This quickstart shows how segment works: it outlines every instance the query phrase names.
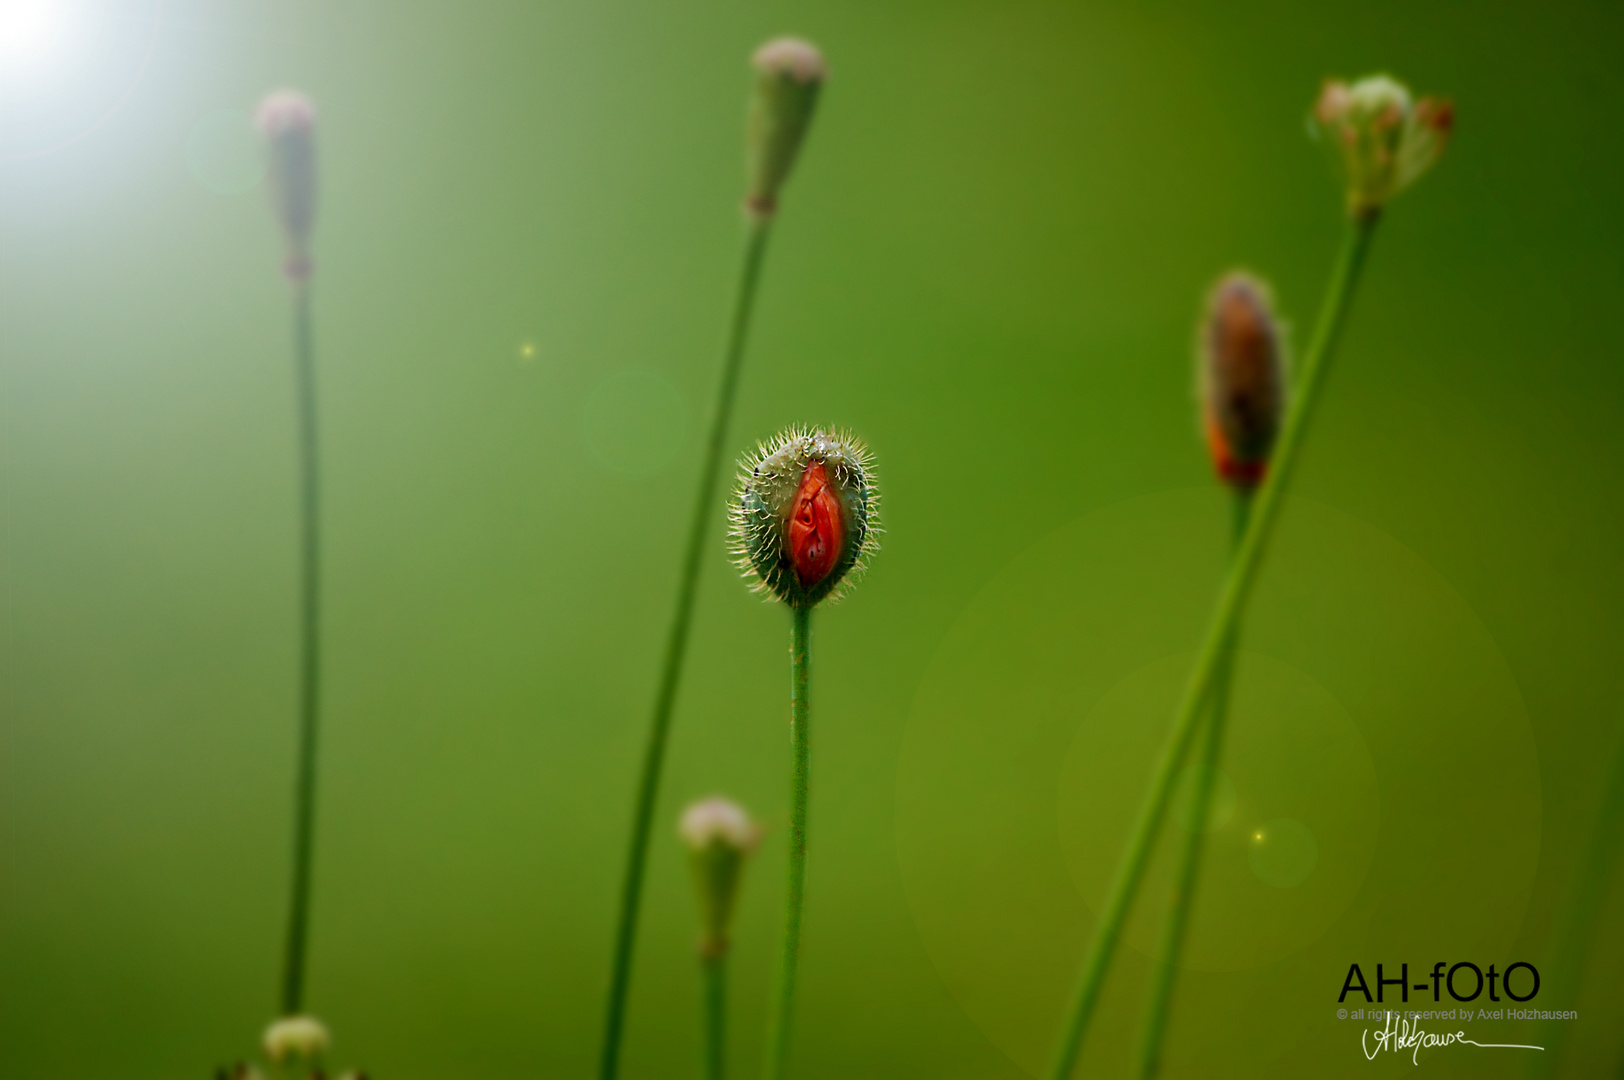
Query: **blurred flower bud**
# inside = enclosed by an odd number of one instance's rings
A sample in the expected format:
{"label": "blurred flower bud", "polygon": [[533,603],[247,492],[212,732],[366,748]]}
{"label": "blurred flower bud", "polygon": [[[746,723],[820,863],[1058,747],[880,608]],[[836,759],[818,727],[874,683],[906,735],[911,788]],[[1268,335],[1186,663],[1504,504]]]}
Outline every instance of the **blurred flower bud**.
{"label": "blurred flower bud", "polygon": [[741,806],[723,797],[715,796],[690,804],[680,819],[679,833],[688,848],[702,915],[701,955],[708,959],[720,956],[728,947],[728,932],[744,858],[753,852],[760,838],[760,831]]}
{"label": "blurred flower bud", "polygon": [[309,1016],[295,1016],[278,1019],[268,1027],[263,1037],[263,1050],[268,1061],[277,1066],[290,1065],[318,1069],[330,1045],[330,1037],[326,1028],[319,1020]]}
{"label": "blurred flower bud", "polygon": [[789,429],[745,462],[739,492],[732,513],[732,541],[738,563],[757,591],[769,592],[794,607],[810,607],[831,595],[841,584],[854,580],[878,544],[877,494],[873,487],[871,465],[866,448],[848,435],[820,430]]}
{"label": "blurred flower bud", "polygon": [[779,190],[792,168],[813,115],[818,95],[826,76],[826,64],[820,52],[811,44],[794,38],[779,38],[762,45],[751,60],[757,71],[757,81],[748,119],[748,181],[746,207],[757,217],[770,217],[775,211]]}
{"label": "blurred flower bud", "polygon": [[308,244],[313,224],[316,196],[314,129],[315,111],[310,99],[296,92],[284,90],[269,94],[258,107],[257,122],[268,144],[270,191],[274,210],[283,229],[287,245],[285,272],[294,282],[307,279],[311,271]]}
{"label": "blurred flower bud", "polygon": [[1211,292],[1199,341],[1199,377],[1204,429],[1217,473],[1224,481],[1238,488],[1252,488],[1263,480],[1286,405],[1282,334],[1272,309],[1267,286],[1242,272],[1225,274]]}
{"label": "blurred flower bud", "polygon": [[1374,75],[1352,84],[1327,79],[1311,116],[1311,129],[1325,141],[1347,183],[1350,211],[1358,217],[1377,213],[1392,197],[1412,183],[1441,157],[1453,127],[1454,110],[1451,102],[1427,97],[1413,103],[1408,88],[1386,75]]}

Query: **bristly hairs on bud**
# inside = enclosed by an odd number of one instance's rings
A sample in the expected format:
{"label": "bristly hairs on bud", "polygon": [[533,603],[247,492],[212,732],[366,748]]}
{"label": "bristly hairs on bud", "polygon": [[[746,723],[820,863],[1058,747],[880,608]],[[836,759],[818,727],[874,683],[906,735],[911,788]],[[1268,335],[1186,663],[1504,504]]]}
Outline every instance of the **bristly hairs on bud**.
{"label": "bristly hairs on bud", "polygon": [[1406,86],[1383,73],[1352,83],[1327,79],[1310,116],[1310,132],[1323,139],[1347,185],[1350,214],[1371,217],[1436,163],[1446,147],[1454,124],[1454,106],[1447,100],[1428,97],[1415,102]]}
{"label": "bristly hairs on bud", "polygon": [[284,270],[291,281],[300,282],[307,280],[312,270],[308,247],[314,220],[317,189],[316,184],[314,131],[316,114],[313,104],[305,95],[288,89],[271,93],[261,101],[256,114],[257,123],[266,140],[269,154],[269,187],[274,211],[283,230],[287,248]]}
{"label": "bristly hairs on bud", "polygon": [[821,87],[827,76],[827,66],[818,48],[803,40],[786,37],[768,41],[751,57],[758,76],[748,118],[747,139],[747,180],[746,209],[757,218],[771,217],[776,210],[778,194],[794,164],[814,112]]}
{"label": "bristly hairs on bud", "polygon": [[1287,405],[1287,332],[1274,312],[1271,291],[1265,282],[1241,270],[1225,274],[1209,293],[1198,334],[1197,363],[1202,426],[1218,476],[1236,488],[1251,489],[1262,481]]}
{"label": "bristly hairs on bud", "polygon": [[755,591],[769,594],[794,607],[811,607],[828,598],[841,596],[860,578],[879,545],[878,497],[869,450],[851,434],[832,430],[793,427],[760,446],[741,463],[740,481],[730,513],[730,544],[737,564]]}

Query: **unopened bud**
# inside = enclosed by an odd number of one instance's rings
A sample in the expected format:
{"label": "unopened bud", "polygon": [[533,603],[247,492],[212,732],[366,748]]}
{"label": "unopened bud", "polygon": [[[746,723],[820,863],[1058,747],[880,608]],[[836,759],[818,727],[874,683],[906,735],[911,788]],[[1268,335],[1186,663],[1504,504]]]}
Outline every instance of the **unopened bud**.
{"label": "unopened bud", "polygon": [[1203,425],[1216,471],[1222,479],[1236,488],[1250,489],[1262,481],[1281,423],[1286,397],[1282,334],[1272,309],[1267,286],[1244,273],[1233,272],[1220,279],[1210,295],[1199,341],[1199,372]]}
{"label": "unopened bud", "polygon": [[760,830],[741,806],[723,797],[713,796],[690,805],[682,815],[678,831],[688,848],[702,917],[701,955],[708,959],[720,956],[728,947],[728,933],[744,859],[753,852],[760,839]]}
{"label": "unopened bud", "polygon": [[263,1050],[268,1061],[277,1066],[288,1065],[301,1066],[312,1069],[318,1068],[330,1045],[330,1036],[325,1026],[316,1018],[308,1016],[293,1016],[277,1020],[268,1027],[263,1037]]}
{"label": "unopened bud", "polygon": [[829,431],[790,429],[745,461],[738,495],[732,511],[732,541],[738,563],[757,591],[767,591],[794,607],[811,607],[856,578],[878,545],[877,501],[867,449],[849,435]]}
{"label": "unopened bud", "polygon": [[748,180],[746,206],[757,217],[769,217],[775,212],[779,190],[791,171],[808,128],[827,72],[825,61],[815,45],[793,38],[778,38],[763,44],[751,58],[758,75],[748,121]]}
{"label": "unopened bud", "polygon": [[308,244],[313,226],[316,198],[315,149],[314,137],[315,109],[310,100],[298,92],[284,90],[271,93],[261,103],[257,112],[257,122],[267,142],[269,157],[269,185],[274,211],[283,230],[287,246],[286,273],[293,281],[304,281],[311,272]]}
{"label": "unopened bud", "polygon": [[1347,184],[1350,212],[1357,216],[1373,215],[1436,162],[1446,146],[1453,127],[1454,111],[1452,103],[1430,97],[1414,102],[1406,86],[1386,75],[1372,75],[1351,85],[1327,79],[1311,116],[1311,129],[1325,141]]}

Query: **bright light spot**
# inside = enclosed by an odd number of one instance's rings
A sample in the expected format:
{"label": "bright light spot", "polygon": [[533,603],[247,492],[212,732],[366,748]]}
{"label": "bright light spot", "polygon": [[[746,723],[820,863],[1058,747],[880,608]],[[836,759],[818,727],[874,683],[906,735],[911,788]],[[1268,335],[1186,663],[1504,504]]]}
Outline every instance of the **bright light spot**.
{"label": "bright light spot", "polygon": [[25,67],[37,67],[49,59],[60,43],[64,21],[61,17],[60,5],[44,0],[0,0],[0,61],[8,74]]}
{"label": "bright light spot", "polygon": [[534,354],[534,349],[532,345],[526,342],[521,348],[521,355],[525,358],[531,358]]}
{"label": "bright light spot", "polygon": [[1264,834],[1260,831],[1254,833],[1253,840],[1261,842],[1264,838]]}

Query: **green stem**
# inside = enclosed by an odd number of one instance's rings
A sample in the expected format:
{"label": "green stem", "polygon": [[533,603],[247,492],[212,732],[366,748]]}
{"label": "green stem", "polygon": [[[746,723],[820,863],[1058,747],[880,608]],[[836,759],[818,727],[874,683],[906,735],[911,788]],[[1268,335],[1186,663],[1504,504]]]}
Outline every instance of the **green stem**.
{"label": "green stem", "polygon": [[[1202,734],[1190,805],[1190,817],[1182,844],[1170,911],[1167,918],[1159,963],[1154,972],[1140,1055],[1141,1080],[1151,1080],[1160,1069],[1162,1039],[1165,1033],[1171,999],[1197,882],[1212,796],[1219,765],[1240,628],[1237,624],[1226,643],[1210,695],[1210,714]],[[1232,548],[1239,545],[1249,519],[1252,494],[1250,488],[1233,487]]]}
{"label": "green stem", "polygon": [[708,524],[711,516],[719,472],[771,218],[752,214],[748,220],[742,265],[709,436],[706,442],[679,580],[676,606],[670,628],[638,785],[618,919],[600,1067],[601,1080],[613,1080],[617,1075],[646,859],[672,711],[678,690]]}
{"label": "green stem", "polygon": [[[1615,870],[1621,838],[1624,834],[1624,744],[1620,745],[1596,819],[1580,876],[1571,897],[1556,959],[1547,984],[1577,996],[1587,956],[1593,947],[1595,926]],[[1527,1075],[1536,1078],[1552,1075],[1561,1063],[1565,1040],[1563,1025],[1556,1025],[1548,1037],[1546,1052],[1530,1058]]]}
{"label": "green stem", "polygon": [[726,963],[727,955],[724,948],[701,958],[704,987],[705,1026],[705,1074],[708,1080],[725,1080],[725,1041]]}
{"label": "green stem", "polygon": [[787,1066],[794,994],[799,959],[806,867],[806,835],[809,763],[808,720],[809,607],[792,607],[793,618],[791,644],[791,746],[792,750],[790,844],[784,932],[777,990],[770,1022],[765,1073],[767,1080],[782,1080]]}
{"label": "green stem", "polygon": [[1301,444],[1379,217],[1373,212],[1351,217],[1312,340],[1304,356],[1301,374],[1282,434],[1272,455],[1270,472],[1257,493],[1251,518],[1235,555],[1201,645],[1195,670],[1186,688],[1172,731],[1115,879],[1068,1011],[1048,1076],[1050,1080],[1066,1080],[1071,1075],[1125,919],[1139,885],[1180,768],[1230,635],[1254,582],[1284,490],[1292,474]]}
{"label": "green stem", "polygon": [[308,283],[302,280],[294,284],[294,323],[301,490],[301,635],[298,739],[292,880],[282,990],[282,1013],[288,1017],[301,1013],[303,1004],[311,881],[319,701],[319,486],[316,396]]}

